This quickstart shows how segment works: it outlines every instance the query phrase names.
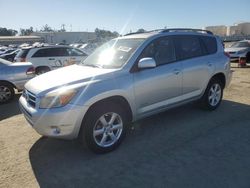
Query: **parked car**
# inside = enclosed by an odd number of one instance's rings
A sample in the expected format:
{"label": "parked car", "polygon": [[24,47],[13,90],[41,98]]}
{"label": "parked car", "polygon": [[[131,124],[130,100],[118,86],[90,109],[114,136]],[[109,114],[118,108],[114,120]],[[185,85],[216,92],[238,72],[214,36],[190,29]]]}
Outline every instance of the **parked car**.
{"label": "parked car", "polygon": [[15,61],[20,62],[31,62],[35,68],[37,74],[41,74],[49,71],[55,69],[74,64],[79,63],[80,63],[81,60],[86,58],[87,56],[85,53],[75,48],[64,46],[45,46],[41,47],[32,47],[24,48],[19,52],[15,58]]}
{"label": "parked car", "polygon": [[0,58],[13,62],[15,57],[20,50],[21,49],[18,49],[14,51],[13,52],[1,55],[0,54]]}
{"label": "parked car", "polygon": [[87,44],[83,44],[78,47],[80,50],[88,55],[89,55],[99,46],[95,43],[85,43]]}
{"label": "parked car", "polygon": [[215,110],[221,103],[224,88],[229,84],[231,77],[230,62],[219,37],[215,36],[210,31],[186,29],[167,29],[138,34],[132,34],[114,39],[98,48],[79,65],[74,65],[53,71],[37,77],[28,82],[25,86],[25,90],[20,98],[20,105],[26,119],[39,134],[51,137],[70,139],[78,138],[85,141],[88,147],[95,152],[100,153],[111,151],[118,147],[125,136],[128,123],[185,103],[198,100],[203,107],[209,110]]}
{"label": "parked car", "polygon": [[246,62],[250,63],[250,40],[244,40],[237,42],[233,43],[230,47],[226,48],[225,47],[225,52],[229,53],[231,61],[238,61],[240,57],[241,58],[246,58]]}
{"label": "parked car", "polygon": [[34,77],[35,70],[31,63],[27,62],[28,63],[12,63],[12,62],[1,59],[0,60],[0,104],[8,102],[13,99],[15,93],[15,89],[19,91],[22,91],[24,87],[24,84],[30,79]]}

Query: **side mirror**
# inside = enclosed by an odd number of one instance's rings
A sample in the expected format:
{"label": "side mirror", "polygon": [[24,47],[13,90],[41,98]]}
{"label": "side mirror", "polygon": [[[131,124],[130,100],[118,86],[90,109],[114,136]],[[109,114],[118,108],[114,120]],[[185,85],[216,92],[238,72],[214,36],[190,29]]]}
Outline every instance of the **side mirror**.
{"label": "side mirror", "polygon": [[149,57],[145,57],[147,58],[143,58],[139,60],[138,67],[140,69],[152,68],[156,67],[156,63],[154,59]]}

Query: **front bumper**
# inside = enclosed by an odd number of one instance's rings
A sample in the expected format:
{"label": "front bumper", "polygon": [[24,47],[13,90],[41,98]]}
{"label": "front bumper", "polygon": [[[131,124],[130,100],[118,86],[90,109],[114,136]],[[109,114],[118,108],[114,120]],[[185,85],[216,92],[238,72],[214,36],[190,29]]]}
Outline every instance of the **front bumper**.
{"label": "front bumper", "polygon": [[44,109],[34,108],[29,105],[26,100],[22,95],[19,100],[19,101],[20,108],[24,115],[26,119],[29,123],[39,134],[50,137],[54,137],[66,139],[72,139],[77,138],[81,125],[84,115],[87,111],[87,106],[80,106],[69,104],[65,106],[60,108]]}

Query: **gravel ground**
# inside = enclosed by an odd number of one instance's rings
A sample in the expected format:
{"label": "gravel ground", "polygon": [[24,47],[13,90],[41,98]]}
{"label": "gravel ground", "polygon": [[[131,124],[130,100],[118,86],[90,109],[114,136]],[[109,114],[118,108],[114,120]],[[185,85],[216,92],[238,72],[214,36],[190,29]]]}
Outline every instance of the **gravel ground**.
{"label": "gravel ground", "polygon": [[224,99],[219,109],[213,112],[202,111],[193,104],[177,108],[134,123],[122,145],[116,151],[103,155],[96,155],[84,148],[75,141],[65,141],[41,137],[30,127],[18,110],[17,97],[12,103],[0,106],[0,187],[88,187],[178,187],[203,188],[210,187],[214,188],[233,187],[241,188],[250,186],[250,68],[233,68],[234,72],[232,83],[224,94]]}

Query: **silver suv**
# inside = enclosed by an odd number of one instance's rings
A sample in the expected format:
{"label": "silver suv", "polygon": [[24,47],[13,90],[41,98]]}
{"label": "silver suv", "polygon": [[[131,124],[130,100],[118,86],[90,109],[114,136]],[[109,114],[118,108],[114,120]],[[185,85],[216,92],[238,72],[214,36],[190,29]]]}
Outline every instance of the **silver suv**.
{"label": "silver suv", "polygon": [[98,153],[113,151],[121,142],[125,136],[129,123],[176,106],[199,99],[201,105],[208,110],[215,110],[220,104],[223,94],[223,90],[229,83],[231,78],[230,59],[225,53],[220,38],[215,36],[209,31],[189,29],[167,29],[143,33],[131,34],[111,40],[97,49],[79,65],[74,65],[43,74],[29,81],[25,86],[25,90],[20,98],[20,106],[27,120],[39,134],[51,137],[70,139],[78,138],[86,143],[91,150]]}

